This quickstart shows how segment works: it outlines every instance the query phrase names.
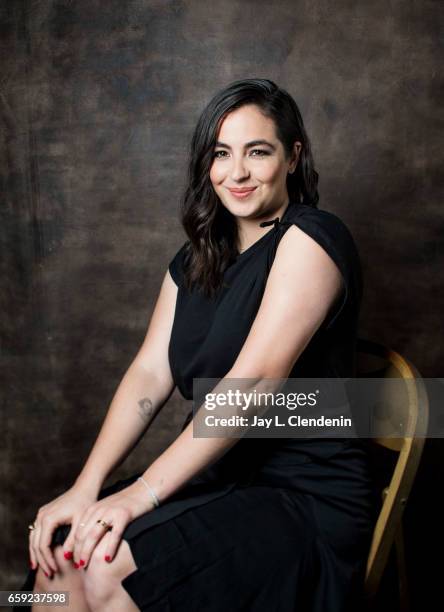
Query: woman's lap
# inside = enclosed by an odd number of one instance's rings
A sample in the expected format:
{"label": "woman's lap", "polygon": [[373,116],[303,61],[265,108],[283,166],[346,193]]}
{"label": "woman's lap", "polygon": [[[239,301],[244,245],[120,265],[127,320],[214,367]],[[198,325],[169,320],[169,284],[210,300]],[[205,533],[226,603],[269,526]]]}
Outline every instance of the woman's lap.
{"label": "woman's lap", "polygon": [[315,533],[309,524],[310,518],[302,506],[298,509],[282,490],[259,486],[251,486],[234,490],[225,496],[187,511],[128,540],[138,569],[121,583],[141,609],[160,609],[168,603],[172,609],[197,610],[205,609],[212,610],[270,609],[271,601],[276,602],[277,593],[285,596],[289,611],[297,592],[298,601],[305,599],[311,591],[315,565]]}
{"label": "woman's lap", "polygon": [[[346,598],[347,582],[360,583],[353,566],[363,564],[365,553],[362,545],[348,542],[353,554],[341,558],[325,542],[318,523],[322,516],[328,517],[328,502],[319,504],[312,496],[292,490],[256,484],[237,486],[219,496],[182,512],[175,510],[176,515],[168,517],[168,500],[159,508],[129,524],[122,536],[128,543],[138,569],[121,581],[122,585],[141,610],[156,612],[175,610],[239,611],[244,610],[285,612],[296,609],[324,612],[345,609],[341,598]],[[138,474],[118,481],[100,491],[99,500],[127,486],[137,478]],[[63,544],[70,530],[70,525],[58,527],[53,535],[52,546]],[[352,528],[356,519],[341,513],[333,520],[350,520]],[[152,513],[165,512],[166,520],[161,513],[153,517]],[[314,600],[323,602],[320,608]],[[322,505],[324,514],[318,514]],[[151,524],[154,517],[158,523]],[[325,609],[325,600],[330,602]]]}

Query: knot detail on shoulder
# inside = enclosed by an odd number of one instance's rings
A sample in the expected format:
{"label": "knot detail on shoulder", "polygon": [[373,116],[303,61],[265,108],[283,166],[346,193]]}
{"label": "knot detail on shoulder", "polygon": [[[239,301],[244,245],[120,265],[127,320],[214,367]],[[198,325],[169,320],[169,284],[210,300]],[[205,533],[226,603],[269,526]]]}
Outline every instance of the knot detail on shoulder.
{"label": "knot detail on shoulder", "polygon": [[294,217],[297,216],[298,211],[298,207],[294,202],[290,202],[285,211],[281,217],[276,217],[272,220],[266,221],[259,223],[260,227],[264,227],[268,226],[273,225],[275,229],[283,228],[284,226],[288,226],[292,225],[294,221]]}
{"label": "knot detail on shoulder", "polygon": [[281,218],[277,217],[274,219],[269,221],[265,221],[260,223],[260,227],[265,227],[274,224],[276,227],[279,223]]}
{"label": "knot detail on shoulder", "polygon": [[281,221],[279,217],[276,217],[275,219],[268,221],[263,222],[259,223],[260,227],[265,227],[270,225],[274,225],[274,229],[281,228],[286,225],[292,225],[293,223],[292,221],[288,221],[282,220]]}

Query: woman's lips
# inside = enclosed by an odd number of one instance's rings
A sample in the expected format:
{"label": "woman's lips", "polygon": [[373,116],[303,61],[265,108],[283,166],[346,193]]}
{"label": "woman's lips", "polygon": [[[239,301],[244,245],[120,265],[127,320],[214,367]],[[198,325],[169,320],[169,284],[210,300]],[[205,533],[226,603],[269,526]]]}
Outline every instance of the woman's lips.
{"label": "woman's lips", "polygon": [[245,199],[257,188],[255,187],[253,188],[243,189],[239,190],[233,189],[229,189],[230,193],[234,196],[239,199]]}

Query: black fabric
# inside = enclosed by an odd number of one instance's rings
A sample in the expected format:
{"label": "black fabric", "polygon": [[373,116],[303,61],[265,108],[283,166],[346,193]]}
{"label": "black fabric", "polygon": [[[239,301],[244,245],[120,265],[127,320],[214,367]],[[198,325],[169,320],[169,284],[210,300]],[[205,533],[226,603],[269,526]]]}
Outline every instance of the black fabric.
{"label": "black fabric", "polygon": [[344,285],[343,294],[291,371],[290,377],[318,376],[346,378],[354,374],[354,349],[357,321],[362,295],[362,286],[359,256],[353,240],[344,223],[335,214],[303,205],[290,204],[283,215],[282,220],[250,247],[239,255],[234,263],[227,270],[224,278],[226,286],[214,300],[204,299],[199,291],[189,293],[184,289],[182,281],[182,268],[187,242],[183,245],[169,265],[170,274],[178,285],[177,307],[169,350],[170,362],[174,378],[183,396],[190,400],[193,395],[193,378],[215,378],[224,376],[230,369],[242,347],[257,313],[279,242],[286,231],[293,223],[323,247],[337,265],[343,277]]}
{"label": "black fabric", "polygon": [[[363,584],[366,561],[376,512],[375,494],[366,450],[358,441],[343,439],[249,439],[242,439],[214,465],[208,468],[155,510],[140,517],[127,526],[123,536],[129,543],[138,569],[121,582],[141,610],[190,612],[194,611],[313,612],[351,612],[363,608]],[[215,299],[205,299],[200,291],[187,292],[183,283],[183,268],[187,242],[181,247],[169,265],[170,274],[178,287],[175,315],[169,348],[170,364],[174,379],[184,398],[193,400],[193,378],[222,378],[232,366],[248,334],[258,309],[280,240],[288,228],[295,224],[318,243],[336,263],[343,277],[342,294],[292,369],[289,377],[349,377],[355,375],[356,330],[362,293],[361,267],[353,239],[344,223],[335,214],[291,202],[284,214],[265,235],[238,256],[225,273],[225,286]],[[101,491],[100,498],[109,495],[137,479],[137,474]],[[66,526],[56,529],[52,545],[63,543],[70,528]],[[34,572],[30,571],[25,588],[32,588]],[[182,425],[183,430],[193,417],[191,411]]]}

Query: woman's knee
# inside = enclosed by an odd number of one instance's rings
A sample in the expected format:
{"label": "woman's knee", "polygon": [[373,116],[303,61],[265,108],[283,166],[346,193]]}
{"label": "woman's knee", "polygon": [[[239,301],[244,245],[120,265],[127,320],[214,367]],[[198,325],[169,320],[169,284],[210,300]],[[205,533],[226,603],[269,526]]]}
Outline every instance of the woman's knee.
{"label": "woman's knee", "polygon": [[45,592],[48,590],[48,586],[50,583],[49,579],[44,573],[43,569],[39,566],[37,569],[35,577],[34,587],[34,591],[41,592]]}
{"label": "woman's knee", "polygon": [[72,561],[66,559],[64,556],[63,546],[58,545],[52,548],[52,552],[58,569],[58,571],[53,573],[51,578],[45,575],[43,569],[39,566],[36,573],[35,582],[35,589],[42,592],[54,589],[56,583],[61,580],[65,581],[69,581],[70,588],[74,587],[74,586],[78,588],[82,586],[82,578],[74,567]]}
{"label": "woman's knee", "polygon": [[82,570],[84,586],[85,596],[88,602],[92,607],[95,603],[102,604],[113,598],[123,579],[136,568],[128,545],[126,541],[122,540],[117,552],[113,559],[110,563],[104,560],[108,550],[108,537],[106,534],[95,548],[87,565],[86,570]]}

